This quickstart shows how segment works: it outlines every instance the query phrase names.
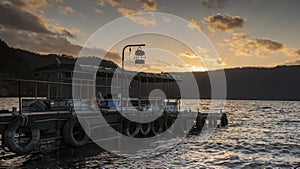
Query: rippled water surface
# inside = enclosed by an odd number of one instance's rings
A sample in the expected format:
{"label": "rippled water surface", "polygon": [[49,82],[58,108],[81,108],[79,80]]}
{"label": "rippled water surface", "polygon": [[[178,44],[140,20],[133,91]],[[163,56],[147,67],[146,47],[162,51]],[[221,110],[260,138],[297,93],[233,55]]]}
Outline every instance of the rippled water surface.
{"label": "rippled water surface", "polygon": [[[72,149],[65,148],[57,151],[53,151],[18,157],[5,155],[4,151],[0,149],[0,167],[33,168],[40,167],[42,168],[47,167],[54,168],[58,167],[65,168],[295,168],[300,167],[300,102],[278,101],[226,101],[225,107],[223,111],[228,113],[229,121],[229,126],[225,128],[219,128],[204,142],[200,136],[189,136],[180,142],[176,140],[171,140],[175,143],[172,147],[167,147],[161,152],[158,151],[156,156],[137,158],[128,158],[117,156],[102,150],[95,145],[91,144],[82,148]],[[206,100],[202,101],[190,100],[184,100],[182,103],[182,109],[189,109],[196,110],[199,106],[201,111],[207,111],[210,101]],[[18,103],[13,99],[1,99],[1,108],[9,109],[13,105]]]}

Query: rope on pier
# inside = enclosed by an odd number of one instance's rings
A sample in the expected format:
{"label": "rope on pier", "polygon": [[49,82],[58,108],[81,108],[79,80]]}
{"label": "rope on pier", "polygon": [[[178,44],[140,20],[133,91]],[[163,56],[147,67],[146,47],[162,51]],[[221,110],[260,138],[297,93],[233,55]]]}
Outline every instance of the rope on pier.
{"label": "rope on pier", "polygon": [[18,116],[17,117],[22,119],[21,127],[22,126],[27,126],[28,124],[28,116],[23,114],[18,114]]}
{"label": "rope on pier", "polygon": [[19,120],[20,118],[22,121],[21,126],[24,127],[22,126],[27,126],[28,124],[28,116],[24,114],[22,114],[21,109],[18,114],[17,109],[18,108],[14,107],[12,109],[12,116],[16,117],[15,119],[11,121],[11,123]]}

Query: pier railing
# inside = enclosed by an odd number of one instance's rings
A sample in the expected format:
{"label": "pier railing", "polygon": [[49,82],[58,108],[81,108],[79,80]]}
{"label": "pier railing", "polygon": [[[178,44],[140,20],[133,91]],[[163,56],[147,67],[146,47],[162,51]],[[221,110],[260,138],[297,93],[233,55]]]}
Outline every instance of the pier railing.
{"label": "pier railing", "polygon": [[[80,94],[80,98],[72,98],[71,95],[68,99],[62,95],[63,90],[61,86],[70,86],[68,87],[76,86],[80,88],[83,87],[91,88],[94,87],[94,89],[98,87],[109,87],[102,85],[95,85],[93,81],[89,81],[80,79],[74,79],[78,82],[73,83],[50,81],[36,80],[14,79],[4,79],[7,81],[12,81],[17,83],[18,88],[19,108],[19,112],[42,111],[70,110],[91,110],[91,105],[95,101],[99,108],[101,109],[116,110],[120,110],[122,104],[123,106],[123,110],[129,111],[127,110],[154,111],[166,110],[171,111],[178,111],[178,100],[172,101],[162,98],[123,98],[121,102],[121,98],[111,98],[107,99],[101,98],[95,98],[95,100],[90,100],[94,98],[92,98],[89,93]],[[30,84],[34,86],[34,94],[30,94],[34,97],[32,99],[24,98],[22,95],[23,85]],[[39,94],[41,87],[43,91],[43,95]],[[108,86],[114,88],[121,88],[118,86]],[[53,94],[53,87],[55,90]],[[46,86],[47,90],[44,89]],[[89,91],[94,92],[95,90]],[[36,107],[31,107],[34,105]],[[78,92],[82,92],[81,90]],[[47,91],[46,95],[45,91]]]}

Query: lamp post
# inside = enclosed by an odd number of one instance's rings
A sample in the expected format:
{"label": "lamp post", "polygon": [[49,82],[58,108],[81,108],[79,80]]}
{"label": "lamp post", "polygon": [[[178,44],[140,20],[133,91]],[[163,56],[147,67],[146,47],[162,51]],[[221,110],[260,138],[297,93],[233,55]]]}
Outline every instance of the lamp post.
{"label": "lamp post", "polygon": [[122,76],[121,85],[121,99],[120,97],[121,101],[121,113],[123,109],[123,94],[124,78],[124,61],[125,57],[124,56],[125,50],[129,47],[141,47],[146,45],[144,44],[129,44],[131,45],[127,45],[123,48],[122,53],[122,58],[121,62],[122,66],[121,78]]}

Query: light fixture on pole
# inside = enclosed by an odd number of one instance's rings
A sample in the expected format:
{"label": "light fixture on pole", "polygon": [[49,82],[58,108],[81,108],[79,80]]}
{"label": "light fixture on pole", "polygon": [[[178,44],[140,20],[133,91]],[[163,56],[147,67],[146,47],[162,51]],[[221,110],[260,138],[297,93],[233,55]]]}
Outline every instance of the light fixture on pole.
{"label": "light fixture on pole", "polygon": [[138,48],[135,52],[135,56],[134,58],[136,67],[137,66],[142,66],[142,68],[145,63],[145,58],[146,60],[145,53],[141,48],[143,46],[145,46],[145,44],[130,44],[132,45],[127,45],[123,48],[122,53],[122,58],[121,62],[122,66],[121,79],[122,77],[121,82],[121,111],[122,113],[123,107],[123,94],[124,78],[124,68],[125,52],[126,48],[131,47],[138,47]]}
{"label": "light fixture on pole", "polygon": [[136,67],[138,68],[142,68],[144,66],[146,58],[145,53],[141,48],[140,46],[135,52],[134,61]]}

